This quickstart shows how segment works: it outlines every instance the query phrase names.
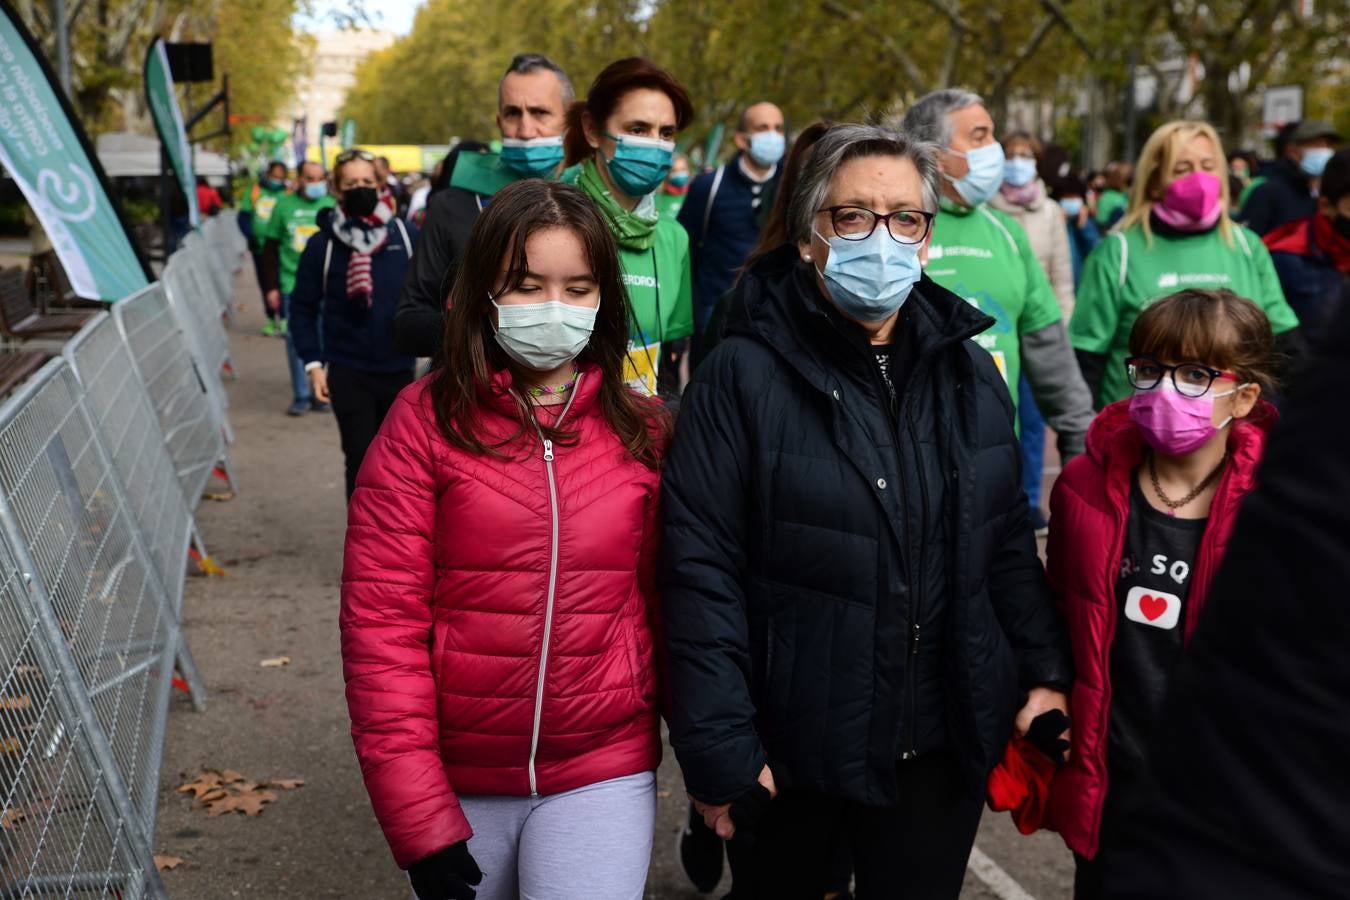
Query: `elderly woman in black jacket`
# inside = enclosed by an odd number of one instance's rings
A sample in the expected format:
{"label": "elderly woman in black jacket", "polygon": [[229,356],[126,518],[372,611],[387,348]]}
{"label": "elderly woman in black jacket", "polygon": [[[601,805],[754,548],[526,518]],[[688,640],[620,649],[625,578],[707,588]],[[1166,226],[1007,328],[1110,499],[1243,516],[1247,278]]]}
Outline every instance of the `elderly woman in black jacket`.
{"label": "elderly woman in black jacket", "polygon": [[934,148],[878,126],[839,125],[818,140],[788,203],[789,243],[758,260],[739,282],[724,340],[699,369],[687,391],[663,486],[663,606],[673,700],[671,739],[689,791],[710,827],[724,838],[753,836],[733,843],[737,897],[820,900],[828,873],[826,839],[842,833],[853,851],[858,897],[957,898],[981,811],[986,781],[1014,730],[1025,733],[1039,714],[1067,710],[1069,655],[1038,558],[1021,483],[1011,400],[991,356],[969,340],[995,321],[921,274],[941,177]]}

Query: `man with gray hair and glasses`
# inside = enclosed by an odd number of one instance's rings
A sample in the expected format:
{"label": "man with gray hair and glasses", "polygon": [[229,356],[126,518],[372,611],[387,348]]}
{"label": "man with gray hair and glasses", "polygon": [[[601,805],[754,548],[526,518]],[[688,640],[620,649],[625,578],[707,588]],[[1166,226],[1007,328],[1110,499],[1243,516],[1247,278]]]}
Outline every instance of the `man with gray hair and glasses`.
{"label": "man with gray hair and glasses", "polygon": [[996,141],[993,122],[980,97],[968,91],[951,89],[933,92],[916,102],[904,115],[902,129],[913,138],[938,144],[942,191],[925,273],[994,319],[996,324],[974,340],[992,355],[1016,405],[1019,378],[1024,371],[1036,403],[1058,438],[1060,454],[1066,458],[1083,453],[1086,431],[1093,417],[1091,394],[1079,370],[1055,296],[1020,224],[986,204],[1004,181],[1004,158],[1001,145]]}
{"label": "man with gray hair and glasses", "polygon": [[456,268],[478,214],[498,190],[525,177],[556,178],[562,166],[566,114],[574,99],[573,87],[566,73],[545,55],[527,53],[515,55],[499,83],[497,123],[502,137],[502,153],[459,153],[447,189],[432,196],[394,320],[394,341],[399,352],[418,357],[435,357],[440,352],[445,306]]}

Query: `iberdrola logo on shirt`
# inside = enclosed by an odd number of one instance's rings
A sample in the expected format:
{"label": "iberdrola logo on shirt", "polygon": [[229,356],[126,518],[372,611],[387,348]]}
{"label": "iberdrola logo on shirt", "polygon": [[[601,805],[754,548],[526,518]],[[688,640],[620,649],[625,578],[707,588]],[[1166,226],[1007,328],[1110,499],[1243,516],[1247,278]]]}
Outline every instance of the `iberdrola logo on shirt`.
{"label": "iberdrola logo on shirt", "polygon": [[1159,275],[1156,287],[1161,290],[1174,290],[1183,287],[1193,287],[1200,286],[1205,287],[1225,285],[1229,284],[1231,279],[1228,273],[1183,273],[1170,272]]}

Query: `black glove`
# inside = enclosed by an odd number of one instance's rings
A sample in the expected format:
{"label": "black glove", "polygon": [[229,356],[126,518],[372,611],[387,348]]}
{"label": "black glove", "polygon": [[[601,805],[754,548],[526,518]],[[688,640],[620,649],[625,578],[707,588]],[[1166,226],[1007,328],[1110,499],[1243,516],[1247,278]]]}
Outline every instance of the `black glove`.
{"label": "black glove", "polygon": [[1059,737],[1072,725],[1069,717],[1056,708],[1038,715],[1032,722],[1025,736],[1027,740],[1046,756],[1061,765],[1065,763],[1065,755],[1070,748],[1070,742]]}
{"label": "black glove", "polygon": [[472,888],[482,882],[483,874],[469,852],[465,840],[449,847],[411,865],[408,870],[413,889],[419,900],[473,900],[477,892]]}

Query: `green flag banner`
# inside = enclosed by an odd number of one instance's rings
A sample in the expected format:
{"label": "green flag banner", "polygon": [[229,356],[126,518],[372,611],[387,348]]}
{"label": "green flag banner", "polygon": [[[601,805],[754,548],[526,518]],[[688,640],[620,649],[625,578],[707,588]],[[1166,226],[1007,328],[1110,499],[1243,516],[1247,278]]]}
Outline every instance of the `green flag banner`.
{"label": "green flag banner", "polygon": [[355,146],[356,140],[356,123],[354,119],[348,118],[343,121],[341,128],[340,137],[341,149],[348,150]]}
{"label": "green flag banner", "polygon": [[192,152],[177,99],[164,40],[157,37],[147,50],[144,66],[144,83],[147,100],[158,135],[186,200],[191,225],[195,228],[200,225],[200,213],[197,201]]}
{"label": "green flag banner", "polygon": [[107,179],[88,140],[51,71],[15,10],[6,2],[0,2],[0,164],[20,188],[49,237],[74,290],[81,297],[114,302],[148,285],[151,272],[132,242],[129,231],[109,195]]}

